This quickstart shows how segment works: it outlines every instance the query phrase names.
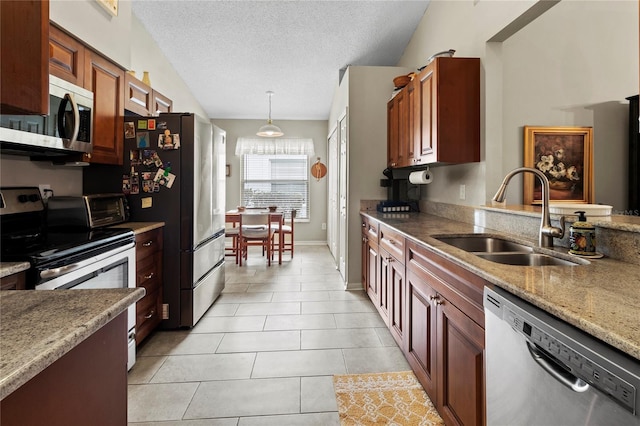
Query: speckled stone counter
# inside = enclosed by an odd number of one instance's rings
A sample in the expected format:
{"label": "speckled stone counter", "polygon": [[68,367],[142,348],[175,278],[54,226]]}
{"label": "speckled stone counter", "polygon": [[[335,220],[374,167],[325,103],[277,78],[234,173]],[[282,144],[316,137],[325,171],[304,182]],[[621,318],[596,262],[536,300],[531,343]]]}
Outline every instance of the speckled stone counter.
{"label": "speckled stone counter", "polygon": [[30,268],[30,262],[0,262],[0,278],[4,278],[4,277],[24,271]]}
{"label": "speckled stone counter", "polygon": [[640,307],[640,265],[607,258],[586,260],[569,255],[566,248],[559,247],[551,249],[538,248],[534,250],[583,263],[577,266],[516,266],[494,263],[437,240],[434,236],[476,233],[484,233],[502,237],[536,247],[536,241],[463,222],[456,221],[437,216],[421,213],[388,214],[370,211],[362,213],[401,232],[406,236],[430,248],[444,257],[498,286],[520,297],[628,354],[640,361],[640,317],[637,312]]}
{"label": "speckled stone counter", "polygon": [[71,291],[46,291],[24,290],[0,292],[0,399],[3,399],[71,350],[133,304],[144,296],[144,288],[128,289],[77,290]]}
{"label": "speckled stone counter", "polygon": [[135,235],[136,235],[159,228],[165,226],[165,222],[127,222],[116,225],[111,226],[117,228],[127,228],[132,229]]}

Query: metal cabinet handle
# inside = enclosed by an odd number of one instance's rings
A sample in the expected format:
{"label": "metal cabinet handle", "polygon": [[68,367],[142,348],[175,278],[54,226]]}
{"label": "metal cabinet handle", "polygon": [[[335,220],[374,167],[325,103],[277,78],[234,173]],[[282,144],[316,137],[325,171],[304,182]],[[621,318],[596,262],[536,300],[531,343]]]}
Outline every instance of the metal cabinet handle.
{"label": "metal cabinet handle", "polygon": [[148,280],[149,279],[153,278],[155,275],[154,271],[153,273],[152,271],[151,273],[144,276],[144,278]]}
{"label": "metal cabinet handle", "polygon": [[390,257],[386,257],[385,260],[391,263],[392,262],[395,260],[393,257],[389,256]]}
{"label": "metal cabinet handle", "polygon": [[436,305],[440,305],[444,304],[444,301],[440,300],[442,299],[437,299],[435,303]]}
{"label": "metal cabinet handle", "polygon": [[438,299],[439,296],[437,295],[431,295],[430,297],[429,295],[429,300],[433,300],[431,301]]}
{"label": "metal cabinet handle", "polygon": [[153,317],[155,314],[155,310],[153,310],[148,313],[148,314],[144,316],[145,319],[149,319]]}
{"label": "metal cabinet handle", "polygon": [[142,244],[142,246],[147,247],[151,246],[153,244],[153,240],[150,240]]}
{"label": "metal cabinet handle", "polygon": [[581,379],[558,367],[549,358],[545,353],[527,341],[527,347],[532,358],[540,367],[562,384],[574,391],[579,393],[586,392],[589,388],[589,384]]}
{"label": "metal cabinet handle", "polygon": [[366,224],[364,223],[362,223],[362,227],[366,227]]}

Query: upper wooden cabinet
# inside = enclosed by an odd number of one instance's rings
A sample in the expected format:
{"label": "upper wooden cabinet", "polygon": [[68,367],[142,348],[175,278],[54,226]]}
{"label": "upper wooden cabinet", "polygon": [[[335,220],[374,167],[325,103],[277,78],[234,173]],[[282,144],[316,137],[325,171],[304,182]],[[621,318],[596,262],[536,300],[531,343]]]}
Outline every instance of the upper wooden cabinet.
{"label": "upper wooden cabinet", "polygon": [[127,110],[143,116],[152,116],[162,112],[172,112],[172,100],[163,95],[129,73],[125,73],[125,110]]}
{"label": "upper wooden cabinet", "polygon": [[82,87],[84,86],[84,80],[85,46],[73,37],[54,25],[51,24],[49,34],[49,73],[62,79]]}
{"label": "upper wooden cabinet", "polygon": [[416,114],[414,126],[420,126],[420,138],[414,142],[416,146],[415,164],[448,163],[463,163],[480,161],[480,58],[451,58],[441,57],[436,59],[419,74],[417,84],[415,88],[420,110]]}
{"label": "upper wooden cabinet", "polygon": [[429,64],[399,93],[389,103],[388,137],[389,167],[416,166],[437,163],[459,163],[476,162],[480,160],[480,58],[451,58],[439,57]]}
{"label": "upper wooden cabinet", "polygon": [[49,105],[48,50],[49,20],[49,1],[45,0],[25,1],[27,0],[13,1],[2,0],[0,4],[0,45],[2,56],[0,63],[0,111],[4,114],[48,114]]}
{"label": "upper wooden cabinet", "polygon": [[124,119],[124,84],[125,72],[111,61],[96,53],[87,49],[85,55],[84,85],[86,89],[91,90],[94,94],[94,118],[93,141],[93,153],[88,157],[88,161],[93,163],[123,165]]}

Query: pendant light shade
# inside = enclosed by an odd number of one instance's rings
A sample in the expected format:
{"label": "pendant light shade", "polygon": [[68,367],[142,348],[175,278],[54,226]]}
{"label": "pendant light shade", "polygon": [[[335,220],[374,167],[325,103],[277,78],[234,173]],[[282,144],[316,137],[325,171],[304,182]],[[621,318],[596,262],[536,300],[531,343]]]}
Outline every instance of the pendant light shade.
{"label": "pendant light shade", "polygon": [[261,126],[256,134],[262,137],[279,137],[285,135],[280,128],[272,123],[271,114],[271,97],[275,94],[271,91],[267,91],[269,102],[269,114],[267,124]]}

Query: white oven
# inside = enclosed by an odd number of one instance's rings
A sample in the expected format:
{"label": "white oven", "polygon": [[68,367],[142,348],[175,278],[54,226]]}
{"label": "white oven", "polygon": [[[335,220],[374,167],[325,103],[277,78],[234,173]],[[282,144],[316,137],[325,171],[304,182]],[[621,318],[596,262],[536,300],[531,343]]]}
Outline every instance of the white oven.
{"label": "white oven", "polygon": [[[128,244],[97,254],[74,263],[48,269],[42,269],[38,271],[38,283],[35,287],[36,290],[95,289],[122,288],[136,288],[136,276],[135,243]],[[135,303],[128,308],[127,316],[128,352],[128,369],[131,369],[135,362],[136,351],[135,346],[135,335],[136,307]]]}

